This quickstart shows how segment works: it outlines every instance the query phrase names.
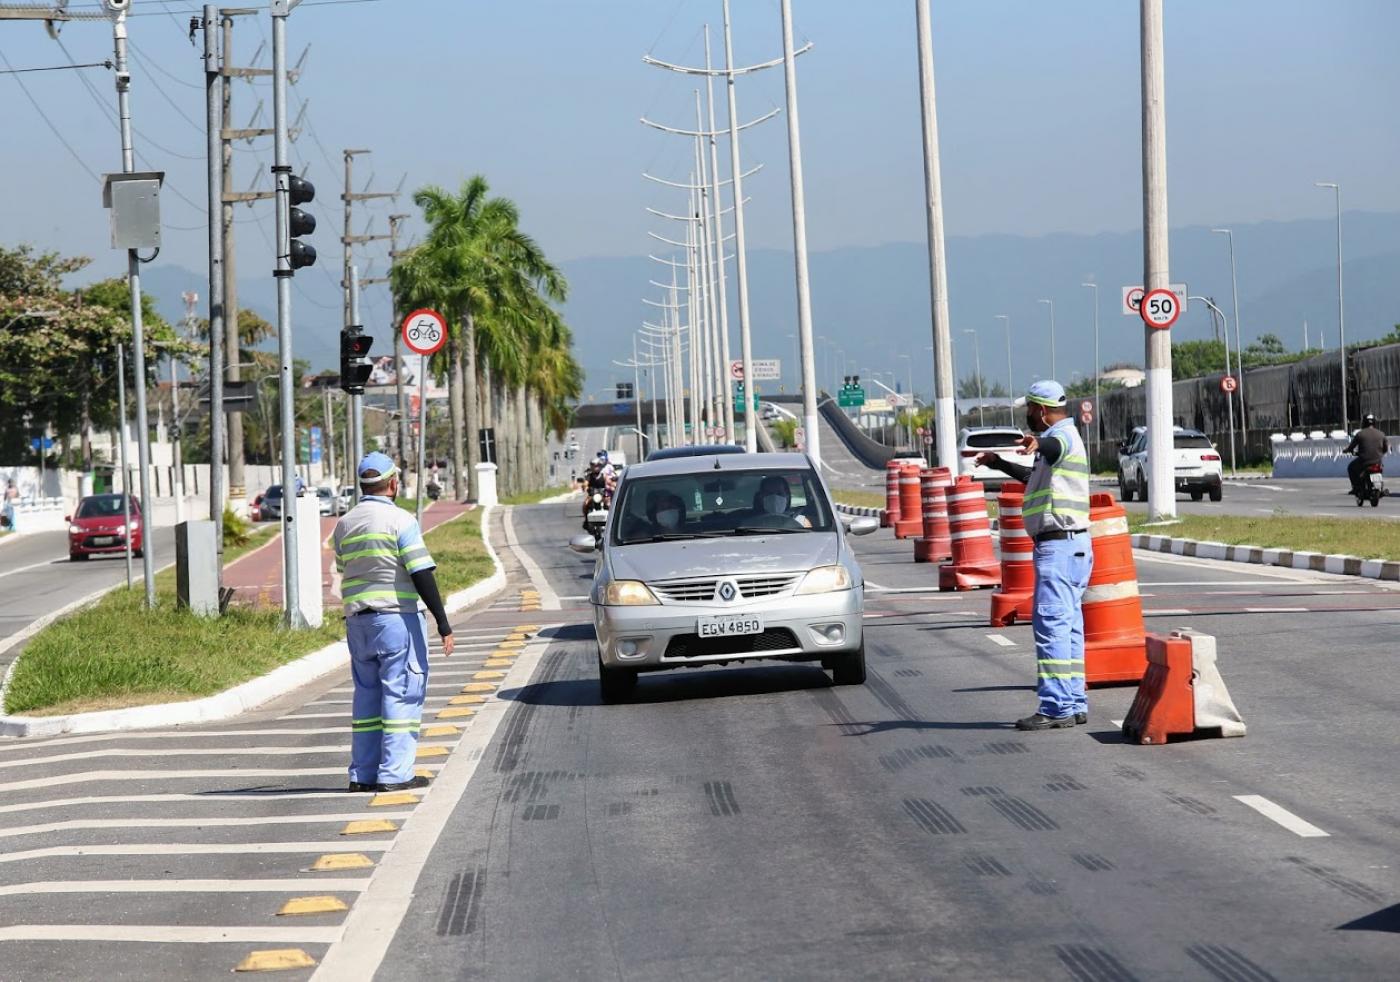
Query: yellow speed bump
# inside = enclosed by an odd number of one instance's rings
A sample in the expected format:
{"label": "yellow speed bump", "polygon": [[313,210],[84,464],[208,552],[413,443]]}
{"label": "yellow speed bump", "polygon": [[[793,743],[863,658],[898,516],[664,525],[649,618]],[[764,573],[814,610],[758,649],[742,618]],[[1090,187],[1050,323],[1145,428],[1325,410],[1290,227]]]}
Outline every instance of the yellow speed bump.
{"label": "yellow speed bump", "polygon": [[505,678],[505,673],[497,671],[478,671],[471,677],[475,680],[499,680]]}
{"label": "yellow speed bump", "polygon": [[374,867],[374,862],[367,856],[362,854],[348,853],[333,853],[320,856],[305,872],[316,872],[339,871]]}
{"label": "yellow speed bump", "polygon": [[431,779],[435,778],[435,773],[431,769],[425,768],[416,768],[413,774],[417,777],[423,777]]}
{"label": "yellow speed bump", "polygon": [[493,692],[497,686],[488,682],[472,682],[463,687],[462,692],[467,693],[482,693]]}
{"label": "yellow speed bump", "polygon": [[483,668],[489,669],[502,668],[509,668],[513,663],[509,658],[494,658],[486,660],[483,664]]}
{"label": "yellow speed bump", "polygon": [[436,714],[436,718],[441,719],[457,719],[469,717],[475,715],[476,710],[470,707],[458,706],[454,706],[440,711]]}
{"label": "yellow speed bump", "polygon": [[447,724],[427,727],[421,730],[420,737],[434,737],[455,735],[460,732],[459,728],[453,725]]}
{"label": "yellow speed bump", "polygon": [[517,625],[513,630],[518,633],[532,634],[538,631],[539,629],[538,625],[530,624],[525,625]]}
{"label": "yellow speed bump", "polygon": [[520,610],[522,612],[532,612],[539,611],[543,608],[538,601],[526,603],[521,605]]}
{"label": "yellow speed bump", "polygon": [[505,650],[525,648],[525,642],[521,641],[508,641],[503,641],[498,644],[498,649]]}
{"label": "yellow speed bump", "polygon": [[268,972],[313,967],[318,963],[302,949],[275,949],[251,952],[246,958],[235,967],[234,972]]}
{"label": "yellow speed bump", "polygon": [[419,746],[416,751],[416,759],[423,759],[443,756],[447,756],[450,752],[447,747],[433,745],[435,746]]}
{"label": "yellow speed bump", "polygon": [[318,914],[339,912],[349,910],[348,905],[337,897],[329,895],[292,898],[278,911],[278,916]]}
{"label": "yellow speed bump", "polygon": [[377,820],[359,820],[348,822],[340,834],[345,836],[386,832],[392,832],[397,830],[397,826],[391,821],[381,819]]}
{"label": "yellow speed bump", "polygon": [[523,641],[527,639],[527,633],[517,631],[508,635],[504,640],[511,641]]}
{"label": "yellow speed bump", "polygon": [[392,792],[375,795],[369,802],[369,807],[379,807],[399,805],[411,805],[420,802],[420,797],[408,792]]}

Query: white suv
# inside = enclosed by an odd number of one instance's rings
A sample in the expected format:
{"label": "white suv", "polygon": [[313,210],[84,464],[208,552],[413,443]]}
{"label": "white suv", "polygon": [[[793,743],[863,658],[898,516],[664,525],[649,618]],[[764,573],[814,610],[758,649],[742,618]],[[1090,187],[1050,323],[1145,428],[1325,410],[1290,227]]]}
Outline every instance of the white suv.
{"label": "white suv", "polygon": [[[1212,502],[1222,501],[1223,479],[1221,456],[1208,437],[1198,430],[1176,426],[1174,430],[1174,484],[1176,492],[1188,492],[1193,501],[1199,501],[1208,494]],[[1147,500],[1147,446],[1146,427],[1136,427],[1119,449],[1118,481],[1122,500],[1132,501],[1135,494],[1142,502]]]}
{"label": "white suv", "polygon": [[959,455],[962,460],[961,473],[969,474],[973,479],[989,487],[998,487],[1010,478],[1002,472],[987,466],[970,466],[971,459],[984,452],[993,452],[1011,462],[1029,467],[1034,465],[1034,455],[1026,452],[1018,444],[1024,436],[1021,430],[1013,427],[969,427],[961,430],[959,437]]}

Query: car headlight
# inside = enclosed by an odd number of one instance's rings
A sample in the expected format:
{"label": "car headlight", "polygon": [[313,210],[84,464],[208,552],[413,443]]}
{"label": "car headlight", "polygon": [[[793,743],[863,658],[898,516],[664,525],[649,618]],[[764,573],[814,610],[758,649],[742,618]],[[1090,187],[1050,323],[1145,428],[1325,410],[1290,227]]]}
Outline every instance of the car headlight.
{"label": "car headlight", "polygon": [[629,606],[656,605],[658,601],[644,582],[633,580],[616,580],[609,583],[604,594],[604,604],[608,606]]}
{"label": "car headlight", "polygon": [[851,589],[852,579],[846,568],[840,564],[813,568],[808,572],[796,593],[800,595],[820,594]]}
{"label": "car headlight", "polygon": [[73,535],[80,535],[84,533],[84,529],[76,524],[70,524],[68,532]]}

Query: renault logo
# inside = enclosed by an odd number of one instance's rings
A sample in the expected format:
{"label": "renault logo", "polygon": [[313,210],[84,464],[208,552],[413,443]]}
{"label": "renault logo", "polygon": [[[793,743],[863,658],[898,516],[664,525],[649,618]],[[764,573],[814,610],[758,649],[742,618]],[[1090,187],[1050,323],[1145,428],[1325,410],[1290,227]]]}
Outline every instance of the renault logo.
{"label": "renault logo", "polygon": [[731,580],[722,580],[718,585],[716,592],[717,597],[724,602],[731,602],[737,597],[739,592],[735,583]]}

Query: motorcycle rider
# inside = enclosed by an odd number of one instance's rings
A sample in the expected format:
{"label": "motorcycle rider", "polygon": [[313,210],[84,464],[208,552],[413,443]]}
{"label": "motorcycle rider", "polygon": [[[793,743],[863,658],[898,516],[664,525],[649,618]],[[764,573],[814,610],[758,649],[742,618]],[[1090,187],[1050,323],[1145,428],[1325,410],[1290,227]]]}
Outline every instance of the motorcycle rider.
{"label": "motorcycle rider", "polygon": [[1363,418],[1363,427],[1356,432],[1343,452],[1347,454],[1355,454],[1356,459],[1349,464],[1347,469],[1351,484],[1351,490],[1354,495],[1363,494],[1365,475],[1373,465],[1381,464],[1387,449],[1387,437],[1376,425],[1376,416],[1368,412]]}
{"label": "motorcycle rider", "polygon": [[590,462],[589,469],[584,479],[583,528],[588,531],[587,517],[592,508],[592,497],[595,492],[601,492],[604,496],[604,504],[606,508],[611,496],[615,481],[615,473],[607,457],[606,451],[600,451],[596,457]]}

